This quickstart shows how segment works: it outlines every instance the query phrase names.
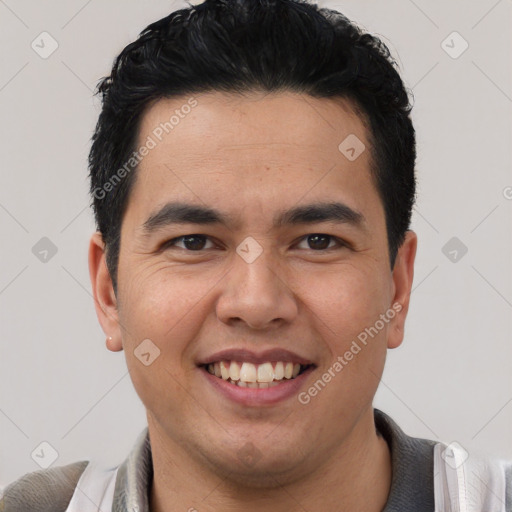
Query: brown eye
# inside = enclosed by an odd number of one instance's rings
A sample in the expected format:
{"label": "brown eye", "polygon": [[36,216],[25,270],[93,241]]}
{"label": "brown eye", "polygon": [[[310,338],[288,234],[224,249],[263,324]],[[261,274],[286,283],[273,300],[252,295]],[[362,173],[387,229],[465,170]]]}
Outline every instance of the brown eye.
{"label": "brown eye", "polygon": [[212,248],[210,247],[205,247],[208,242],[213,245],[212,243],[206,235],[194,234],[190,234],[192,235],[187,235],[173,239],[166,243],[164,247],[167,248],[177,247],[182,248],[189,251],[200,251],[205,248]]}
{"label": "brown eye", "polygon": [[203,249],[206,243],[206,237],[201,235],[189,235],[191,236],[187,236],[183,237],[183,243],[185,247],[186,248],[190,250],[199,250]]}
{"label": "brown eye", "polygon": [[300,250],[307,250],[319,252],[324,251],[328,251],[350,247],[344,240],[332,235],[329,235],[321,233],[314,233],[305,236],[301,239],[297,246]]}
{"label": "brown eye", "polygon": [[306,237],[307,243],[310,249],[317,250],[323,250],[328,249],[330,244],[333,239],[333,237],[329,235],[321,234],[311,234]]}

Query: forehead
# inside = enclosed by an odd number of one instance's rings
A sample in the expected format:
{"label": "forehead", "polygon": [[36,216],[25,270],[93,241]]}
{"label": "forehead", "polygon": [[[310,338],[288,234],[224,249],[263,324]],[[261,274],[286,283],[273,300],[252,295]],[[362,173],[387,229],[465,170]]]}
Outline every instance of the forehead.
{"label": "forehead", "polygon": [[[350,100],[343,98],[315,98],[308,95],[289,92],[273,93],[251,92],[244,94],[232,94],[217,92],[212,92],[204,94],[183,96],[158,100],[148,107],[141,120],[139,132],[139,142],[143,144],[145,136],[152,136],[157,143],[170,144],[173,140],[177,143],[185,140],[190,143],[202,141],[205,149],[229,149],[229,147],[250,143],[253,149],[269,149],[268,144],[290,144],[307,148],[324,146],[324,150],[329,145],[333,155],[338,156],[338,145],[345,135],[354,134],[367,143],[366,120]],[[195,147],[195,152],[201,152],[201,147]]]}
{"label": "forehead", "polygon": [[[359,195],[359,202],[363,203],[375,192],[369,169],[371,164],[369,136],[363,120],[347,99],[321,99],[297,93],[252,93],[241,95],[214,92],[158,100],[148,108],[141,119],[137,147],[152,147],[139,162],[131,203],[137,209],[146,211],[168,200],[170,194],[183,200],[209,204],[224,204],[227,208],[242,204],[255,209],[285,201],[296,204],[306,194],[313,195],[336,191],[345,196]],[[344,152],[347,140],[361,154],[355,159],[349,159]]]}

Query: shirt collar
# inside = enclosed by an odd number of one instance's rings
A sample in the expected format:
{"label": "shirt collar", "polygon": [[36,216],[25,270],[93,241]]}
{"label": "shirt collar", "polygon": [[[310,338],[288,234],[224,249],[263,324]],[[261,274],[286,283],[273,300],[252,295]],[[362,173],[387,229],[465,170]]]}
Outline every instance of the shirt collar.
{"label": "shirt collar", "polygon": [[389,495],[383,512],[401,512],[405,510],[413,510],[417,512],[432,512],[434,508],[434,459],[433,455],[436,442],[407,436],[392,419],[380,410],[375,409],[374,414],[376,429],[387,442],[391,452],[392,474],[392,481]]}

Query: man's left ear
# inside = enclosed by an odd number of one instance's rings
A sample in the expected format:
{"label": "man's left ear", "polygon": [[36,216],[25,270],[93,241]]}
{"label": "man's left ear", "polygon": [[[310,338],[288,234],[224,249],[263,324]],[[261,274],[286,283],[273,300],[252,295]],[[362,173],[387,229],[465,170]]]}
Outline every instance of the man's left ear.
{"label": "man's left ear", "polygon": [[415,232],[408,230],[404,242],[398,250],[392,274],[394,294],[391,306],[397,313],[390,323],[387,344],[388,348],[396,348],[402,343],[404,336],[404,330],[405,322],[408,311],[411,292],[414,274],[414,264],[417,246],[417,236]]}

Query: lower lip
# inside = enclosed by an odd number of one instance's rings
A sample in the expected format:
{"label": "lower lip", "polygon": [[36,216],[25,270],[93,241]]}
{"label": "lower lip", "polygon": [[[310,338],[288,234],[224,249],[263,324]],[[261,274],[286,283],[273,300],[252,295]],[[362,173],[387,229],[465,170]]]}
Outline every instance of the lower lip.
{"label": "lower lip", "polygon": [[225,380],[209,373],[204,367],[199,368],[200,371],[210,384],[223,395],[229,399],[242,405],[249,406],[257,406],[272,405],[298,395],[299,391],[314,368],[313,366],[306,369],[304,372],[293,379],[285,380],[281,383],[275,386],[267,388],[252,388],[242,387],[232,384]]}

